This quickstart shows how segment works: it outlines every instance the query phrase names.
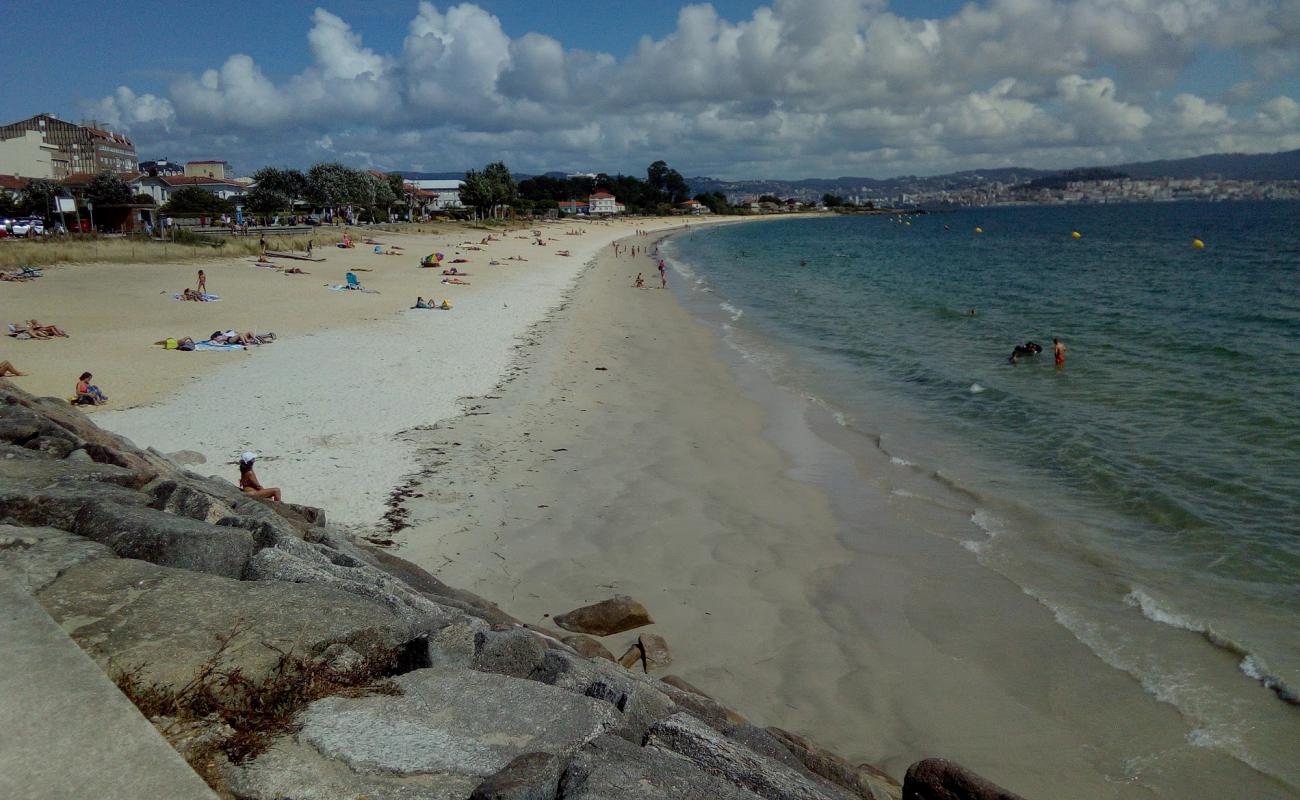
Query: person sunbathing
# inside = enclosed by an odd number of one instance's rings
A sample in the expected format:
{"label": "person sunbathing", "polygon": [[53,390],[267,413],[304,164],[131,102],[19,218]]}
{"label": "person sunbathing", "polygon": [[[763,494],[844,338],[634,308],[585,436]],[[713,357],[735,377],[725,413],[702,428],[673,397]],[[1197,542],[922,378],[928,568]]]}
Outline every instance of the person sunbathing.
{"label": "person sunbathing", "polygon": [[241,455],[239,462],[240,475],[239,486],[244,493],[260,499],[269,499],[279,503],[282,499],[281,490],[277,487],[266,488],[261,485],[254,471],[253,466],[258,454],[246,452]]}
{"label": "person sunbathing", "polygon": [[567,257],[571,255],[568,250],[559,250],[561,251],[556,251],[556,255],[558,255]]}
{"label": "person sunbathing", "polygon": [[462,274],[455,266],[441,272],[444,275],[457,275]]}
{"label": "person sunbathing", "polygon": [[447,278],[443,278],[442,283],[447,284],[466,285],[470,285],[469,282],[464,281],[457,277],[449,277]]}
{"label": "person sunbathing", "polygon": [[59,328],[55,325],[42,325],[37,320],[33,319],[27,321],[27,332],[35,338],[68,337],[67,333]]}
{"label": "person sunbathing", "polygon": [[635,280],[634,288],[645,288],[645,282],[642,273],[638,273]]}
{"label": "person sunbathing", "polygon": [[297,267],[283,269],[283,273],[287,275],[293,274],[294,275],[307,275],[312,274]]}
{"label": "person sunbathing", "polygon": [[182,291],[180,299],[184,301],[192,301],[201,302],[205,301],[205,297],[196,290],[187,287]]}
{"label": "person sunbathing", "polygon": [[425,301],[422,296],[417,296],[417,300],[414,306],[410,307],[413,309],[434,309],[433,305]]}
{"label": "person sunbathing", "polygon": [[94,376],[88,372],[83,372],[80,376],[76,385],[76,398],[73,402],[79,405],[100,405],[105,403],[109,400],[98,387],[89,383]]}
{"label": "person sunbathing", "polygon": [[0,362],[0,377],[21,376],[25,376],[27,373],[19,371],[14,367],[10,361],[6,360]]}
{"label": "person sunbathing", "polygon": [[255,335],[251,332],[240,333],[232,329],[224,332],[220,331],[216,331],[211,335],[209,340],[214,344],[224,344],[237,345],[259,344]]}

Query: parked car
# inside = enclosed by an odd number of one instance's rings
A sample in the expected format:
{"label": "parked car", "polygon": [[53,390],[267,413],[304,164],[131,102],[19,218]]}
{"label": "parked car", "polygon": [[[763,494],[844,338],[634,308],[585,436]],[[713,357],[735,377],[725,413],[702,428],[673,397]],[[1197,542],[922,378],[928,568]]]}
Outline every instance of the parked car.
{"label": "parked car", "polygon": [[25,237],[44,236],[46,232],[43,220],[35,219],[15,220],[9,227],[9,230],[12,235],[18,237]]}

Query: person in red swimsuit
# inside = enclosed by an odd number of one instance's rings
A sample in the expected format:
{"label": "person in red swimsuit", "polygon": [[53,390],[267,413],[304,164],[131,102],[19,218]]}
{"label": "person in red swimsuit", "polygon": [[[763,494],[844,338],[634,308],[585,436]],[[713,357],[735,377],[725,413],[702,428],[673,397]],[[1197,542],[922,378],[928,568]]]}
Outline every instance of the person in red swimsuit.
{"label": "person in red swimsuit", "polygon": [[1063,367],[1065,362],[1065,356],[1066,346],[1057,338],[1053,338],[1055,365],[1058,367]]}

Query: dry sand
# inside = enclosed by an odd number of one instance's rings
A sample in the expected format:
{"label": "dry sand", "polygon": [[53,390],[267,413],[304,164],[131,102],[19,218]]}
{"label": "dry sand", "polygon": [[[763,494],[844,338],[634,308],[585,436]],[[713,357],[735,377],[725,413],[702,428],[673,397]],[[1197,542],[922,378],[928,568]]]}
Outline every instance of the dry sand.
{"label": "dry sand", "polygon": [[[487,230],[463,225],[439,225],[439,235],[409,235],[352,229],[357,239],[369,235],[386,245],[401,244],[407,256],[376,255],[367,244],[354,249],[318,248],[324,262],[273,260],[312,273],[292,276],[254,266],[249,258],[180,264],[87,264],[47,268],[45,277],[31,283],[3,283],[4,317],[59,324],[72,335],[67,339],[0,342],[0,360],[9,359],[30,376],[16,381],[30,392],[67,397],[81,371],[90,370],[112,404],[90,410],[98,423],[163,452],[194,451],[207,459],[200,471],[237,478],[233,460],[246,448],[265,454],[257,471],[264,484],[283,487],[286,499],[328,508],[336,521],[357,528],[373,528],[384,514],[389,493],[415,468],[409,447],[396,438],[399,432],[461,413],[460,397],[482,393],[497,382],[510,361],[514,340],[558,302],[585,261],[614,239],[643,226],[657,228],[683,225],[681,219],[609,223],[555,222],[540,226],[547,245],[535,245],[528,229],[494,234],[502,239],[482,246]],[[168,352],[152,344],[169,336],[207,337],[213,330],[231,328],[277,333],[276,343],[237,352]],[[441,270],[418,268],[419,257],[433,251],[467,259],[468,287],[442,284]],[[219,302],[197,303],[172,300],[171,294],[193,284],[200,266]],[[341,284],[348,269],[377,294],[330,291],[325,284]],[[453,301],[452,311],[409,310],[417,295]]]}

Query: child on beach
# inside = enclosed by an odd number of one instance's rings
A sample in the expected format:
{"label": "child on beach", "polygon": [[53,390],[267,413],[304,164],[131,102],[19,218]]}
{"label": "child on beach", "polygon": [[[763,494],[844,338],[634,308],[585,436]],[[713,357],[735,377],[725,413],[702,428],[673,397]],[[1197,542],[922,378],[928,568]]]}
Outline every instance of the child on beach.
{"label": "child on beach", "polygon": [[197,293],[200,295],[206,295],[207,291],[206,276],[204,270],[200,269],[197,274]]}
{"label": "child on beach", "polygon": [[253,469],[253,465],[258,455],[251,452],[245,452],[240,457],[239,463],[240,473],[239,487],[246,494],[263,499],[268,499],[281,503],[281,490],[277,487],[266,488],[261,485]]}
{"label": "child on beach", "polygon": [[105,403],[109,400],[97,386],[93,386],[90,382],[93,376],[90,372],[83,372],[79,378],[76,387],[76,397],[75,404],[82,405],[99,405]]}

